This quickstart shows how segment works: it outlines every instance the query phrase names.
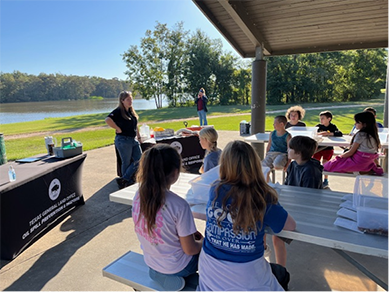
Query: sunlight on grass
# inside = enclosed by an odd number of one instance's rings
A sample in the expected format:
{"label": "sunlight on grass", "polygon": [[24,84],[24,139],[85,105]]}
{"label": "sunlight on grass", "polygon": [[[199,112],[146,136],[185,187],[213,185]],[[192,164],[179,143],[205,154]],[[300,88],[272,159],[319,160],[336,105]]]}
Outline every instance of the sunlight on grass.
{"label": "sunlight on grass", "polygon": [[[67,133],[53,135],[59,143],[62,138],[70,137],[83,143],[83,151],[104,147],[113,144],[115,135],[114,130],[106,126],[104,120],[108,113],[103,113],[60,118],[50,118],[38,121],[19,123],[1,125],[1,131],[4,135],[6,148],[7,159],[10,161],[39,154],[46,152],[44,141],[45,132],[51,131],[68,130],[70,131]],[[138,111],[140,118],[139,125],[146,124],[153,128],[157,126],[165,128],[170,128],[176,131],[184,127],[183,121],[169,121],[176,119],[187,119],[188,126],[199,125],[197,114],[193,107],[184,107],[180,108],[166,108],[158,110],[150,110]],[[303,120],[308,126],[312,127],[319,123],[319,113],[329,107],[334,116],[333,122],[344,134],[348,134],[353,126],[354,122],[353,118],[354,114],[362,111],[368,103],[364,103],[341,103],[336,105],[361,105],[356,107],[333,108],[327,104],[306,104],[302,105],[306,110],[306,114]],[[208,116],[208,125],[214,125],[215,129],[219,130],[234,131],[239,131],[240,122],[243,120],[251,121],[251,110],[250,106],[210,106],[210,112]],[[273,131],[273,120],[276,115],[284,115],[290,105],[279,105],[277,106],[267,106],[267,112],[276,111],[281,111],[274,113],[268,113],[266,116],[266,124],[265,131]],[[10,135],[29,133],[38,133],[42,131],[42,135],[25,138],[9,139],[6,137]],[[383,116],[384,106],[373,104],[377,112],[377,120],[382,122]],[[91,128],[92,129],[78,132],[74,130]],[[383,100],[374,100],[375,103],[383,103]]]}
{"label": "sunlight on grass", "polygon": [[[101,130],[78,132],[68,133],[70,134],[53,135],[53,137],[57,139],[58,145],[55,146],[60,146],[63,138],[70,137],[74,140],[81,142],[83,145],[83,151],[85,151],[111,145],[114,143],[114,139],[115,135],[113,130],[109,129],[101,129]],[[35,136],[33,137],[16,139],[6,140],[5,142],[7,159],[10,161],[35,155],[42,153],[46,153],[46,150],[43,136]]]}

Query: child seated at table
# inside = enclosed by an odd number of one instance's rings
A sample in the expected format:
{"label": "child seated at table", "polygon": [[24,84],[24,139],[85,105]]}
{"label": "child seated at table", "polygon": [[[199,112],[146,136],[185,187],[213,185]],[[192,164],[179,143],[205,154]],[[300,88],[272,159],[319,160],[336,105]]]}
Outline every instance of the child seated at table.
{"label": "child seated at table", "polygon": [[285,126],[286,130],[287,129],[290,127],[298,126],[299,127],[305,127],[306,125],[305,123],[301,121],[304,117],[305,113],[305,111],[302,107],[298,105],[299,106],[293,106],[288,109],[285,115],[288,120],[288,121]]}
{"label": "child seated at table", "polygon": [[[332,123],[333,116],[330,111],[324,111],[319,114],[320,123],[315,126],[318,127],[318,136],[332,136],[339,137],[343,136],[342,132],[338,129],[336,125]],[[330,160],[334,153],[334,149],[331,145],[315,153],[313,156],[313,158],[317,159],[320,163],[321,159],[323,164]],[[323,188],[329,188],[328,175],[324,175]]]}
{"label": "child seated at table", "polygon": [[378,131],[374,114],[368,111],[355,114],[354,119],[356,128],[358,131],[353,137],[350,144],[350,149],[346,152],[332,159],[323,165],[325,171],[336,172],[361,172],[379,175],[383,175],[383,169],[379,166],[376,165],[375,161],[378,157],[378,149],[380,146],[380,140],[378,135]]}
{"label": "child seated at table", "polygon": [[206,209],[206,225],[204,242],[199,261],[199,291],[282,291],[281,282],[286,289],[289,276],[285,268],[272,264],[283,272],[278,279],[273,275],[271,266],[264,258],[264,242],[265,226],[269,226],[276,234],[282,230],[295,230],[296,224],[294,220],[279,203],[276,191],[265,182],[259,157],[250,144],[242,141],[232,141],[227,144],[222,153],[220,161],[220,180],[211,186]]}
{"label": "child seated at table", "polygon": [[181,167],[181,158],[177,151],[168,144],[157,144],[143,153],[137,177],[139,188],[134,198],[132,212],[136,233],[142,247],[145,262],[149,267],[149,274],[152,279],[160,284],[165,290],[174,291],[181,290],[185,285],[184,278],[196,273],[198,264],[198,256],[202,247],[203,237],[196,229],[194,219],[189,204],[182,198],[170,190],[170,186],[176,182],[179,176]]}
{"label": "child seated at table", "polygon": [[[374,114],[375,119],[376,117],[376,110],[372,107],[368,107],[363,110],[364,112],[367,111],[368,111]],[[350,133],[350,135],[354,135],[358,130],[356,128],[355,123]],[[380,122],[376,121],[376,124],[378,128],[384,128],[384,127]]]}
{"label": "child seated at table", "polygon": [[[288,152],[288,158],[293,160],[288,166],[286,179],[284,184],[294,186],[321,189],[323,188],[322,183],[322,177],[323,167],[318,160],[311,158],[317,148],[317,142],[312,138],[304,136],[295,136],[289,141]],[[276,263],[286,267],[287,254],[285,245],[285,241],[289,244],[292,241],[276,236],[272,236],[273,245],[276,259]]]}
{"label": "child seated at table", "polygon": [[199,141],[202,148],[206,150],[204,159],[201,167],[199,171],[201,174],[206,172],[215,167],[219,164],[219,160],[222,150],[217,147],[217,143],[218,135],[217,131],[211,127],[207,127],[200,130],[199,135]]}
{"label": "child seated at table", "polygon": [[[289,163],[287,155],[287,151],[288,143],[292,136],[285,130],[285,126],[287,122],[286,116],[276,116],[273,123],[274,129],[270,134],[269,139],[266,150],[266,155],[263,161],[262,160],[262,165],[270,168],[271,169],[282,169],[286,170],[286,168]],[[270,171],[267,177],[268,182]]]}
{"label": "child seated at table", "polygon": [[313,139],[309,137],[303,136],[295,136],[289,141],[288,154],[289,159],[293,160],[289,165],[287,170],[287,174],[284,185],[288,185],[311,188],[319,189],[323,189],[323,182],[322,177],[323,167],[320,162],[312,157],[316,150],[318,146],[317,142]]}

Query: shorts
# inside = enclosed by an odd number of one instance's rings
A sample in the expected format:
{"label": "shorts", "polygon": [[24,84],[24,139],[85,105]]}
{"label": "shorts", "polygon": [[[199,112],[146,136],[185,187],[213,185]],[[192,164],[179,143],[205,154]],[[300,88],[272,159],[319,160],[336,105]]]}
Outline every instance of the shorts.
{"label": "shorts", "polygon": [[285,167],[288,161],[288,157],[287,153],[277,152],[268,152],[262,162],[262,165],[271,168],[281,169]]}
{"label": "shorts", "polygon": [[316,153],[312,156],[315,159],[319,161],[323,158],[323,160],[330,161],[334,153],[334,150],[332,149],[330,150],[323,150]]}

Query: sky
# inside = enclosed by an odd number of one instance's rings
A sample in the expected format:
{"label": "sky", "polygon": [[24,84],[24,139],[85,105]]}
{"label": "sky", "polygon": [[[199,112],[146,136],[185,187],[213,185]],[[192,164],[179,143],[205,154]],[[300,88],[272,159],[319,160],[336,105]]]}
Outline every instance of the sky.
{"label": "sky", "polygon": [[158,22],[167,25],[169,29],[174,29],[174,25],[181,21],[184,23],[184,29],[194,33],[196,29],[201,29],[210,39],[221,39],[223,43],[223,50],[239,56],[224,38],[208,20],[191,0],[40,0],[0,0],[0,70],[4,73],[11,73],[15,71],[36,75],[41,73],[86,76],[96,76],[110,79],[116,77],[122,80],[126,79],[126,66],[121,56],[132,45],[139,45],[147,30],[153,31]]}

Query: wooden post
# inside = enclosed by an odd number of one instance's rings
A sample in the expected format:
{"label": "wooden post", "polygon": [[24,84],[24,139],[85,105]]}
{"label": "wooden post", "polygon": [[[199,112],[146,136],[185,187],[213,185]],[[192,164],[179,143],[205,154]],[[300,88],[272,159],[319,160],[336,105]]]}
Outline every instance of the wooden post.
{"label": "wooden post", "polygon": [[[263,51],[262,47],[256,47],[256,58],[252,65],[252,85],[251,118],[251,133],[252,135],[260,132],[265,133],[266,109],[266,89],[267,67],[267,62],[263,58]],[[264,157],[264,143],[252,143],[253,148],[254,148],[262,160]]]}

